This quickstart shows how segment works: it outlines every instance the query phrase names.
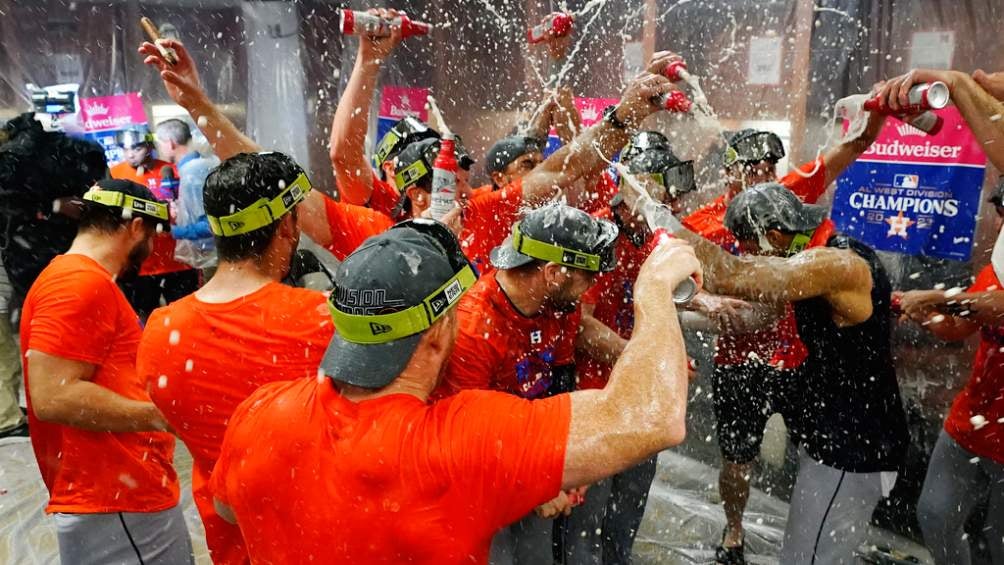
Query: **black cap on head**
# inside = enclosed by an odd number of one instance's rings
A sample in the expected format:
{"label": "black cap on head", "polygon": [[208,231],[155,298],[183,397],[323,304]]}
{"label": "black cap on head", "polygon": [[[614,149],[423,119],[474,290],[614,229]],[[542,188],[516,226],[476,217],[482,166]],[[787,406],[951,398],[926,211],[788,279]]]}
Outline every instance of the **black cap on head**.
{"label": "black cap on head", "polygon": [[[419,322],[427,321],[424,315],[429,308],[433,309],[437,319],[453,307],[475,278],[473,271],[443,288],[445,284],[469,267],[454,236],[445,226],[430,220],[414,220],[399,224],[383,233],[368,239],[338,266],[334,280],[335,288],[329,300],[329,307],[340,312],[361,317],[352,324],[363,324],[362,335],[371,333],[372,339],[359,339],[360,331],[335,317],[336,331],[321,362],[321,369],[332,379],[365,388],[378,389],[390,384],[408,364],[430,322],[424,326],[409,317],[393,322],[372,317],[370,322],[365,317],[400,313],[414,307],[423,307]],[[380,336],[402,336],[386,341]]]}
{"label": "black cap on head", "polygon": [[724,166],[730,166],[738,162],[745,163],[767,161],[776,163],[785,157],[785,153],[781,139],[773,132],[757,130],[747,128],[728,135],[728,144],[724,151],[723,162]]}
{"label": "black cap on head", "polygon": [[[426,190],[431,190],[431,182],[433,166],[440,149],[440,139],[437,137],[420,140],[409,144],[398,154],[395,170],[395,185],[404,198],[404,191],[409,187],[416,185]],[[454,150],[459,169],[469,170],[474,161],[463,145],[460,136],[455,136]]]}
{"label": "black cap on head", "polygon": [[724,218],[724,225],[740,240],[755,240],[770,230],[774,229],[787,233],[798,233],[816,229],[827,216],[827,209],[821,206],[805,204],[787,188],[776,182],[758,184],[737,194],[729,205]]}
{"label": "black cap on head", "polygon": [[154,137],[147,126],[131,126],[116,133],[115,138],[116,145],[126,149],[135,147],[139,145],[146,145],[152,147],[154,143]]}
{"label": "black cap on head", "polygon": [[670,143],[664,134],[654,131],[639,131],[632,136],[627,144],[622,150],[620,156],[620,162],[626,165],[630,163],[635,157],[649,150],[661,150],[666,151],[672,154]]}
{"label": "black cap on head", "polygon": [[425,139],[436,139],[440,137],[439,133],[417,118],[410,116],[406,116],[393,125],[390,129],[381,139],[374,154],[374,162],[378,168],[386,161],[395,157],[409,144]]}
{"label": "black cap on head", "polygon": [[494,144],[487,153],[485,167],[488,174],[504,171],[507,166],[524,154],[535,152],[543,152],[545,141],[535,137],[519,135],[512,135],[501,139]]}
{"label": "black cap on head", "polygon": [[559,263],[574,268],[596,272],[607,272],[616,267],[615,244],[619,229],[612,222],[598,219],[579,209],[561,204],[552,204],[528,212],[521,221],[513,226],[513,233],[500,245],[493,249],[490,255],[491,264],[498,269],[510,269],[528,264],[535,260]]}

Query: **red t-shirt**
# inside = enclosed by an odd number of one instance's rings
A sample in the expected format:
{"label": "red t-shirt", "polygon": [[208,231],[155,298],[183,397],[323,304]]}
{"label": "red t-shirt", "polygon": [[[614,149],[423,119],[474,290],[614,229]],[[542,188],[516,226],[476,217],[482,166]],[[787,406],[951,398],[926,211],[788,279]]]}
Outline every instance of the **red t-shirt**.
{"label": "red t-shirt", "polygon": [[227,303],[206,303],[191,295],[153,312],[144,330],[137,357],[137,370],[148,386],[153,400],[191,452],[193,459],[193,496],[206,530],[206,539],[215,565],[247,562],[247,552],[238,528],[224,521],[215,513],[208,482],[219,454],[228,420],[238,405],[260,386],[272,382],[314,377],[334,329],[323,293],[271,283],[248,295]]}
{"label": "red t-shirt", "polygon": [[[651,251],[649,244],[638,248],[623,232],[618,238],[616,244],[617,265],[613,271],[599,274],[593,286],[582,296],[582,303],[593,306],[593,317],[616,332],[621,338],[630,339],[633,331],[634,319],[633,286],[641,267]],[[596,389],[605,387],[613,366],[586,355],[578,355],[577,360],[577,369],[578,389]],[[600,217],[609,218],[611,214],[607,211]]]}
{"label": "red t-shirt", "polygon": [[469,197],[470,201],[471,200],[484,194],[488,194],[494,191],[495,187],[490,183],[479,187],[473,188]]}
{"label": "red t-shirt", "polygon": [[[791,369],[801,365],[807,353],[797,334],[797,327],[792,310],[789,306],[788,313],[774,328],[751,333],[719,336],[715,364],[720,365],[736,365],[755,360],[769,363],[780,368]],[[724,226],[724,218],[728,205],[727,194],[724,194],[684,219],[683,224],[690,230],[736,254],[740,251],[734,235]],[[818,168],[813,176],[805,177],[793,171],[778,181],[789,189],[805,203],[815,203],[825,192],[827,187],[825,183],[826,173],[825,164],[820,160],[804,164],[799,169],[804,173],[812,172],[818,162]]]}
{"label": "red t-shirt", "polygon": [[153,432],[131,433],[94,432],[59,424],[43,422],[35,418],[29,384],[28,350],[95,365],[90,381],[128,399],[150,403],[145,381],[135,371],[136,354],[141,334],[138,317],[108,271],[87,256],[74,254],[57,256],[42,272],[31,288],[24,302],[20,330],[31,442],[42,477],[50,496],[46,513],[67,513],[155,512],[174,507],[179,501],[179,486],[173,465],[174,437],[167,433]]}
{"label": "red t-shirt", "polygon": [[[154,159],[149,169],[145,167],[142,173],[125,162],[120,162],[109,170],[111,178],[129,180],[148,187],[158,200],[171,203],[177,200],[177,193],[161,187],[162,175],[162,169],[166,167],[174,169],[174,165],[166,162]],[[139,274],[143,276],[150,275],[157,275],[191,269],[191,266],[174,260],[175,240],[168,232],[154,235],[152,253],[143,263]],[[174,179],[178,178],[176,169]]]}
{"label": "red t-shirt", "polygon": [[342,260],[356,249],[369,237],[383,232],[390,228],[394,223],[389,216],[365,207],[341,203],[325,195],[325,208],[332,238],[331,244],[326,247],[337,259]]}
{"label": "red t-shirt", "polygon": [[411,395],[393,394],[354,404],[341,396],[325,377],[264,385],[235,410],[211,481],[215,496],[234,510],[254,563],[437,564],[486,563],[493,534],[559,493],[571,418],[569,394],[531,402],[508,395],[482,391],[468,391],[430,405]]}
{"label": "red t-shirt", "polygon": [[464,211],[463,221],[464,225],[460,238],[462,248],[467,257],[482,274],[491,269],[489,257],[492,249],[502,243],[511,232],[512,225],[520,218],[524,205],[523,199],[522,180],[520,179],[498,190],[486,193],[471,199]]}
{"label": "red t-shirt", "polygon": [[433,397],[439,398],[467,389],[487,389],[500,391],[531,399],[538,398],[546,393],[552,381],[552,369],[574,363],[575,343],[581,318],[581,308],[567,314],[548,309],[532,317],[525,316],[517,310],[500,287],[493,272],[483,276],[461,300],[458,306],[459,328],[454,350],[447,364],[443,381]]}
{"label": "red t-shirt", "polygon": [[[975,357],[971,376],[963,389],[956,397],[944,425],[946,432],[965,449],[979,456],[988,458],[1004,465],[1004,380],[1004,326],[982,326],[980,331],[981,339]],[[987,265],[979,274],[968,292],[977,292],[1003,289],[994,272],[992,265]],[[975,416],[982,416],[987,422],[978,429],[971,419]]]}

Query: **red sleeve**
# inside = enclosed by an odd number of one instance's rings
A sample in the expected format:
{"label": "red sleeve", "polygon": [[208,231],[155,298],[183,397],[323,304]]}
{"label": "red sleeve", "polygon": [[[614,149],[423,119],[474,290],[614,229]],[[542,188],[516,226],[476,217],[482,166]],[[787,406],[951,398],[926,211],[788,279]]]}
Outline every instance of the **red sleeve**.
{"label": "red sleeve", "polygon": [[977,276],[973,284],[968,288],[966,292],[976,292],[992,290],[1001,290],[1001,285],[991,264],[984,267]]}
{"label": "red sleeve", "polygon": [[83,271],[60,279],[49,279],[34,298],[33,312],[30,321],[30,337],[26,349],[34,349],[54,356],[98,365],[102,364],[116,341],[119,304],[116,295],[117,289],[109,279],[97,273]]}
{"label": "red sleeve", "polygon": [[390,184],[374,177],[373,184],[373,191],[369,200],[368,207],[375,211],[385,215],[390,218],[394,218],[394,211],[400,199],[400,194],[397,189]]}
{"label": "red sleeve", "polygon": [[332,242],[327,248],[337,259],[342,260],[351,253],[369,237],[383,232],[392,226],[393,222],[388,216],[367,208],[338,202],[326,195],[325,200],[326,213],[332,237]]}
{"label": "red sleeve", "polygon": [[589,195],[588,199],[582,209],[590,213],[595,213],[609,206],[610,201],[619,190],[608,171],[603,171],[597,180],[593,193]]}
{"label": "red sleeve", "polygon": [[[799,169],[803,174],[792,171],[778,181],[790,190],[804,202],[811,204],[816,202],[825,192],[828,187],[825,183],[826,175],[826,167],[823,159],[818,159],[802,165]],[[807,177],[802,176],[814,173]]]}
{"label": "red sleeve", "polygon": [[443,385],[441,389],[441,396],[449,396],[462,390],[475,389],[483,390],[491,388],[491,378],[501,360],[498,351],[491,341],[494,336],[493,332],[501,331],[492,325],[480,306],[480,302],[474,304],[461,304],[458,308],[458,318],[460,322],[454,349],[447,364]]}
{"label": "red sleeve", "polygon": [[485,272],[490,268],[489,255],[491,250],[503,242],[510,232],[512,225],[519,217],[519,213],[523,203],[522,181],[520,180],[502,189],[481,195],[471,200],[464,211],[464,228],[461,234],[461,244],[468,258],[480,272]]}
{"label": "red sleeve", "polygon": [[571,402],[568,393],[540,400],[528,401],[506,393],[469,391],[437,404],[434,408],[437,418],[445,422],[442,437],[452,438],[447,445],[451,480],[468,486],[470,494],[487,513],[492,526],[498,528],[518,520],[537,506],[555,497],[561,486],[571,415]]}

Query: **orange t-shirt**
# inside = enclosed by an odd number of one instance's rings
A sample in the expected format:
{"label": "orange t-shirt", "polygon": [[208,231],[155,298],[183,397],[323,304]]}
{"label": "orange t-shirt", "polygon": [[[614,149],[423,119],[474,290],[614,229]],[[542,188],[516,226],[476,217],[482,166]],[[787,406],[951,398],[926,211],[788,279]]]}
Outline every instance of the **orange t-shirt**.
{"label": "orange t-shirt", "polygon": [[332,243],[326,247],[337,259],[342,260],[350,254],[371,236],[376,235],[390,228],[395,223],[386,215],[365,207],[341,203],[325,195],[325,208],[332,238]]}
{"label": "orange t-shirt", "polygon": [[156,512],[176,506],[179,499],[179,486],[173,465],[174,438],[171,434],[156,432],[128,433],[94,432],[38,420],[33,412],[29,382],[28,350],[34,350],[63,358],[96,365],[90,381],[128,399],[150,402],[145,382],[135,371],[136,354],[141,334],[138,317],[109,273],[95,261],[84,255],[59,255],[46,267],[32,286],[24,302],[20,329],[30,435],[37,462],[50,496],[46,513],[65,513]]}
{"label": "orange t-shirt", "polygon": [[525,316],[516,309],[499,285],[493,272],[481,277],[458,304],[459,329],[454,349],[446,367],[443,380],[433,396],[439,399],[465,389],[487,389],[505,392],[529,399],[539,398],[546,394],[552,383],[554,368],[574,365],[575,343],[581,319],[581,307],[568,314],[547,309],[532,317]]}
{"label": "orange t-shirt", "polygon": [[[110,177],[116,179],[129,180],[148,187],[157,199],[166,202],[172,202],[177,200],[177,188],[172,194],[169,190],[161,188],[162,174],[162,169],[166,167],[175,168],[170,163],[154,159],[150,168],[145,168],[142,174],[126,162],[119,163],[110,169]],[[174,260],[175,239],[167,232],[153,236],[153,253],[144,261],[139,274],[143,276],[164,274],[191,269],[191,266]],[[179,178],[175,169],[175,179]]]}
{"label": "orange t-shirt", "polygon": [[[956,396],[944,425],[946,432],[965,449],[978,456],[989,458],[998,463],[1004,464],[1004,434],[1001,430],[1001,420],[1004,416],[1004,333],[1004,327],[998,326],[983,326],[980,330],[980,343],[974,360],[972,373],[964,388]],[[977,292],[1003,289],[991,265],[986,265],[966,292]],[[982,416],[987,424],[977,427],[970,419],[975,416]]]}
{"label": "orange t-shirt", "polygon": [[496,190],[493,184],[489,183],[480,187],[474,188],[472,190],[469,199],[471,200],[484,194],[488,194]]}
{"label": "orange t-shirt", "polygon": [[206,530],[206,538],[213,561],[216,565],[248,562],[247,552],[238,528],[224,521],[215,513],[208,482],[219,454],[228,420],[237,406],[262,384],[316,376],[321,358],[333,333],[333,327],[323,293],[271,283],[248,295],[226,303],[205,303],[192,294],[153,312],[144,330],[137,357],[137,371],[148,385],[152,399],[191,452],[194,461],[192,478],[193,496]]}
{"label": "orange t-shirt", "polygon": [[[786,316],[773,328],[745,334],[719,336],[715,363],[719,365],[739,365],[754,359],[785,369],[797,368],[807,356],[807,351],[798,336],[792,308],[788,307]],[[724,219],[728,204],[726,195],[722,195],[684,219],[683,223],[687,228],[733,253],[738,254],[738,244],[734,236],[724,225]],[[822,159],[801,165],[800,170],[804,173],[810,173],[818,165],[818,169],[810,176],[806,177],[793,171],[778,181],[806,203],[815,203],[826,191],[826,168]]]}
{"label": "orange t-shirt", "polygon": [[411,395],[395,394],[355,403],[343,398],[326,377],[265,385],[239,406],[232,417],[212,479],[213,494],[233,509],[255,563],[431,564],[486,563],[493,533],[557,495],[561,484],[570,420],[569,394],[531,402],[510,395],[481,391],[465,392],[431,405]]}
{"label": "orange t-shirt", "polygon": [[484,273],[491,269],[489,256],[492,249],[502,243],[510,233],[512,226],[520,217],[524,204],[523,199],[522,180],[517,180],[501,189],[483,194],[471,199],[464,211],[463,220],[464,225],[460,238],[463,251],[479,272]]}

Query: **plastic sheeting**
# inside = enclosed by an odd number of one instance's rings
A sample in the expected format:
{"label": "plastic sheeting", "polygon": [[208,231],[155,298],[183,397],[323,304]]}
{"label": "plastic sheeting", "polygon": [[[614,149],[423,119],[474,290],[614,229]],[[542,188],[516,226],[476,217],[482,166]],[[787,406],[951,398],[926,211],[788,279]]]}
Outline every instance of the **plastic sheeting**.
{"label": "plastic sheeting", "polygon": [[[650,494],[647,510],[635,546],[635,560],[640,565],[661,565],[706,563],[713,560],[714,544],[724,525],[724,516],[716,494],[717,472],[714,468],[674,452],[664,452],[660,457],[657,475]],[[28,439],[10,439],[0,442],[0,563],[58,564],[58,550],[53,523],[42,512],[47,497]],[[747,554],[751,563],[759,564],[776,563],[788,508],[785,503],[754,489],[747,513]],[[180,442],[174,459],[182,484],[182,501],[198,563],[210,563],[202,527],[190,496],[191,458]],[[924,558],[924,551],[912,543],[882,530],[871,529],[868,543],[893,547]]]}

